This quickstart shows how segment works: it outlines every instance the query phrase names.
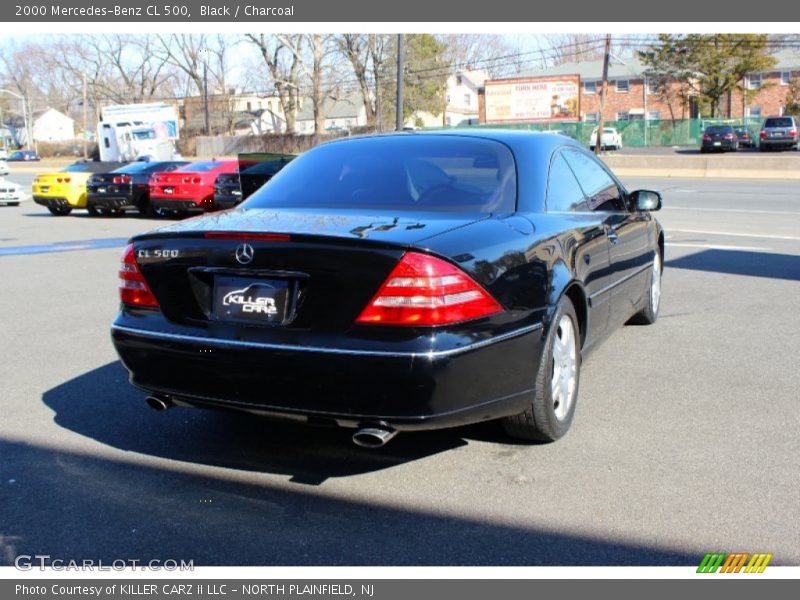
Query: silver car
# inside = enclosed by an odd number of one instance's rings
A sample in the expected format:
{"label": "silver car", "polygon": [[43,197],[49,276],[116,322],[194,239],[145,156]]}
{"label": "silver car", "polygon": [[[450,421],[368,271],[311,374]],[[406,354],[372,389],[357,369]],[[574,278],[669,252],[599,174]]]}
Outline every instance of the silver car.
{"label": "silver car", "polygon": [[781,117],[772,117],[765,119],[764,123],[761,128],[759,146],[761,151],[766,151],[772,149],[790,149],[799,150],[798,129],[798,124],[795,117],[787,116]]}

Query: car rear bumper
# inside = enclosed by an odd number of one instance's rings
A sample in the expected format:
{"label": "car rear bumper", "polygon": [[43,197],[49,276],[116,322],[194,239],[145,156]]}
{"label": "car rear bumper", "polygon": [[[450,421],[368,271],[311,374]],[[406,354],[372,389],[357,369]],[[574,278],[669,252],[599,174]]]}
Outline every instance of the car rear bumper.
{"label": "car rear bumper", "polygon": [[125,195],[121,194],[113,195],[97,195],[89,194],[87,198],[87,206],[99,208],[115,209],[128,208],[132,208],[136,207],[136,202],[133,195]]}
{"label": "car rear bumper", "polygon": [[533,381],[543,346],[541,323],[457,347],[421,353],[275,345],[141,330],[116,323],[112,328],[112,340],[135,385],[148,391],[172,397],[176,402],[201,407],[237,409],[270,416],[310,421],[323,420],[346,428],[378,423],[400,430],[433,429],[460,425],[521,413],[531,403]]}
{"label": "car rear bumper", "polygon": [[186,199],[158,197],[151,196],[150,203],[153,208],[161,210],[188,212],[203,212],[208,209],[203,207],[203,203],[194,199]]}
{"label": "car rear bumper", "polygon": [[761,146],[766,147],[776,147],[789,148],[797,146],[798,142],[797,138],[769,138],[761,139],[760,142]]}
{"label": "car rear bumper", "polygon": [[239,196],[234,197],[228,196],[216,196],[215,194],[214,203],[218,209],[225,209],[232,208],[238,205],[244,200]]}
{"label": "car rear bumper", "polygon": [[36,195],[32,196],[34,202],[40,205],[50,208],[65,208],[71,206],[68,201],[65,197],[44,196]]}

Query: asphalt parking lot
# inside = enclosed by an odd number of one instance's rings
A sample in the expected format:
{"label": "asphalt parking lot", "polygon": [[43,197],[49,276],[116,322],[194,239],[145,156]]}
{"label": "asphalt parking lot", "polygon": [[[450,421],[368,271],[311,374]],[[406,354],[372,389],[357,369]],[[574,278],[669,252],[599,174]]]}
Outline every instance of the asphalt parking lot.
{"label": "asphalt parking lot", "polygon": [[[768,181],[628,180],[629,187],[662,189],[666,207],[658,216],[668,233],[661,317],[653,327],[629,326],[617,332],[584,363],[577,416],[570,434],[553,445],[528,445],[509,441],[496,424],[399,436],[378,452],[352,446],[349,432],[274,424],[249,417],[184,409],[156,413],[145,406],[143,393],[131,387],[111,345],[108,330],[117,308],[117,267],[125,238],[158,224],[141,218],[89,218],[83,210],[59,219],[29,201],[18,207],[0,207],[0,325],[3,347],[0,378],[4,385],[0,415],[0,564],[11,564],[17,554],[46,554],[63,559],[186,559],[204,565],[697,565],[707,551],[773,552],[773,564],[800,564],[798,357],[800,274],[800,183]],[[10,177],[28,186],[33,176]]]}

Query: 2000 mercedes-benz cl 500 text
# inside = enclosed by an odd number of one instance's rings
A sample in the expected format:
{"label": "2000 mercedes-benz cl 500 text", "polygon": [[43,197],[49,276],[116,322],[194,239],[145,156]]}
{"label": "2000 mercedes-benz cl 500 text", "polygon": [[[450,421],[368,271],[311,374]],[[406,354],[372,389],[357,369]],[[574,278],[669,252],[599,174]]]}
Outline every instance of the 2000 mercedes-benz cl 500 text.
{"label": "2000 mercedes-benz cl 500 text", "polygon": [[403,133],[351,138],[325,143],[299,156],[238,208],[181,222],[133,238],[123,254],[120,270],[121,309],[112,327],[113,342],[134,383],[149,392],[148,404],[160,410],[174,405],[237,409],[261,415],[355,428],[354,441],[361,446],[381,446],[398,431],[448,427],[501,418],[508,434],[517,438],[552,441],[564,435],[574,419],[582,354],[620,325],[632,319],[651,324],[658,315],[664,247],[664,232],[650,213],[662,205],[659,193],[646,190],[629,192],[603,164],[574,141],[562,136],[524,132],[455,130],[451,132]]}

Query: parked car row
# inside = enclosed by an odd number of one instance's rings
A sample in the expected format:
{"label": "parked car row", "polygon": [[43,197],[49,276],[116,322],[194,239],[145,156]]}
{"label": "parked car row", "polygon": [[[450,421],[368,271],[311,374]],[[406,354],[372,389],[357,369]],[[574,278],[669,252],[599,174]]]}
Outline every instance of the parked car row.
{"label": "parked car row", "polygon": [[39,175],[34,180],[32,188],[33,200],[57,216],[67,215],[74,209],[86,209],[91,216],[119,216],[130,210],[136,210],[142,215],[155,217],[170,216],[176,217],[233,207],[258,189],[294,157],[281,154],[243,155],[237,160],[135,162],[131,163],[78,162],[57,172]]}
{"label": "parked car row", "polygon": [[797,118],[789,116],[783,117],[770,117],[764,120],[762,127],[757,135],[747,127],[728,125],[713,125],[706,127],[703,133],[700,150],[703,153],[714,151],[735,151],[742,147],[754,148],[758,147],[760,151],[779,150],[800,150],[800,138]]}

